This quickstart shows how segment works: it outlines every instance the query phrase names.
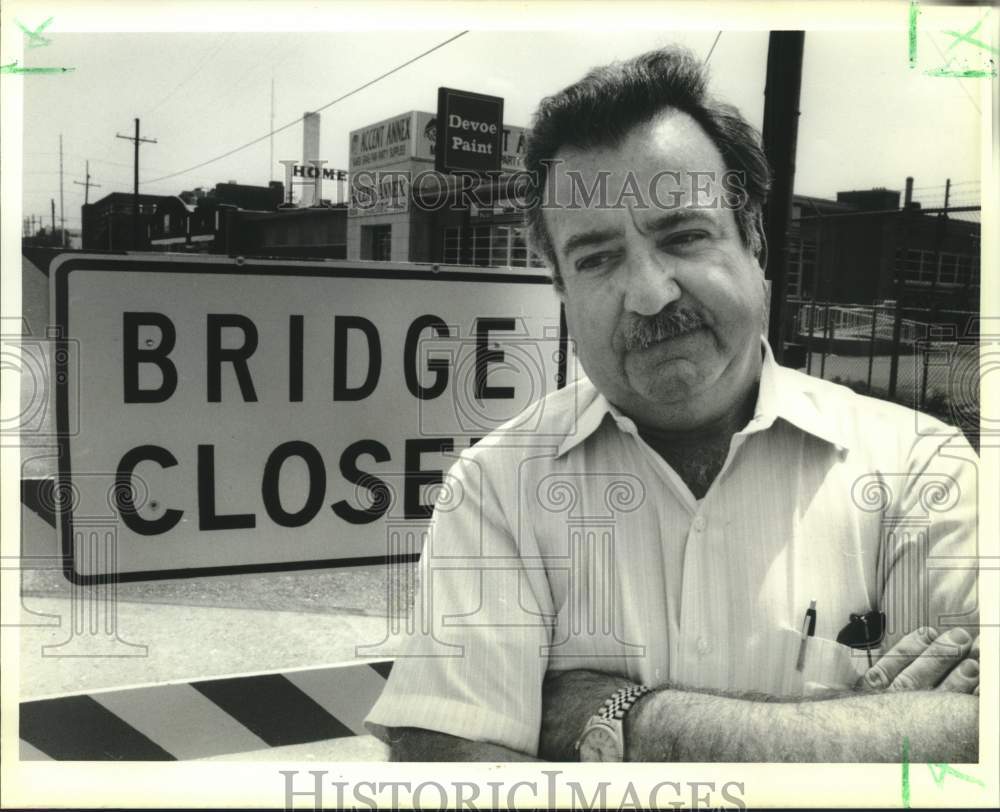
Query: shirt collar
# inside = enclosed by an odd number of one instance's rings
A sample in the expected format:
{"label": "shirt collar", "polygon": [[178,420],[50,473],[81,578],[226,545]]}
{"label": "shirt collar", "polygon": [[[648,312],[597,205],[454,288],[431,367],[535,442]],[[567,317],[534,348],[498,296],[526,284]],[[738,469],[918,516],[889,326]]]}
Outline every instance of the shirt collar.
{"label": "shirt collar", "polygon": [[557,458],[562,456],[596,432],[606,418],[610,416],[622,431],[631,434],[637,434],[637,429],[633,420],[625,415],[600,392],[585,375],[581,375],[573,385],[578,386],[577,395],[578,415],[573,430],[568,433],[558,448]]}
{"label": "shirt collar", "polygon": [[[821,411],[813,391],[808,385],[809,377],[778,365],[767,340],[762,337],[763,355],[757,402],[753,419],[742,432],[749,434],[769,429],[779,417],[801,430],[846,451],[849,447],[843,432],[835,419]],[[557,451],[557,457],[564,455],[597,431],[609,415],[621,430],[629,434],[637,435],[637,428],[633,420],[625,415],[600,392],[595,387],[586,376],[581,376],[573,385],[578,386],[578,398],[579,412],[574,429],[564,438]]]}
{"label": "shirt collar", "polygon": [[811,384],[815,379],[802,373],[778,365],[768,342],[762,336],[762,344],[764,354],[754,418],[745,431],[749,433],[771,427],[776,419],[780,418],[800,429],[845,451],[849,449],[849,444],[836,414],[825,413],[815,390]]}

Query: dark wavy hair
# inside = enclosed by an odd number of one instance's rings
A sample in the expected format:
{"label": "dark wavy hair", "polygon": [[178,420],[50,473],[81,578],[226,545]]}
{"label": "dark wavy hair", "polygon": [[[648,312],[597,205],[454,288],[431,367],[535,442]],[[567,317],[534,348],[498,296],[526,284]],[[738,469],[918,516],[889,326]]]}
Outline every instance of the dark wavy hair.
{"label": "dark wavy hair", "polygon": [[742,242],[757,257],[763,249],[762,213],[771,181],[771,171],[761,146],[760,136],[735,107],[715,100],[707,93],[707,73],[702,63],[687,49],[672,46],[592,70],[578,82],[542,100],[533,118],[526,145],[525,168],[528,179],[526,219],[533,248],[552,266],[554,284],[561,289],[562,279],[554,249],[544,220],[543,201],[549,161],[564,147],[583,149],[618,146],[636,127],[670,108],[690,115],[702,128],[720,152],[728,170],[741,173],[743,200],[734,213]]}

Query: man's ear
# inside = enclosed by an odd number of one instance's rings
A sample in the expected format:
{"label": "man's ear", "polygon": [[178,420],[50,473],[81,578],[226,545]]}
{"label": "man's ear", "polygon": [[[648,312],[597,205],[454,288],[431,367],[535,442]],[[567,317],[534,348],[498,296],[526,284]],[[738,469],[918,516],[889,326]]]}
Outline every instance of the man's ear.
{"label": "man's ear", "polygon": [[550,267],[550,271],[553,289],[561,302],[565,304],[566,300],[566,296],[563,278],[558,268],[554,263]]}
{"label": "man's ear", "polygon": [[768,257],[768,247],[766,234],[765,234],[761,223],[759,230],[759,232],[761,243],[761,247],[756,259],[762,271],[766,272]]}

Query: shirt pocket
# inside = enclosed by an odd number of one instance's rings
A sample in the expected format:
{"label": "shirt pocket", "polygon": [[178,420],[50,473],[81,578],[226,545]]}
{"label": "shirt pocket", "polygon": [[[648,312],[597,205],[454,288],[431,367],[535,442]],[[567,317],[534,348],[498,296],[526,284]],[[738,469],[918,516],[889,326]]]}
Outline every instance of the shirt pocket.
{"label": "shirt pocket", "polygon": [[802,644],[801,632],[789,627],[780,628],[776,637],[780,670],[779,684],[774,692],[783,697],[810,697],[829,691],[851,691],[868,668],[867,658],[863,651],[850,648],[833,640],[815,636],[806,638],[801,670],[797,668]]}

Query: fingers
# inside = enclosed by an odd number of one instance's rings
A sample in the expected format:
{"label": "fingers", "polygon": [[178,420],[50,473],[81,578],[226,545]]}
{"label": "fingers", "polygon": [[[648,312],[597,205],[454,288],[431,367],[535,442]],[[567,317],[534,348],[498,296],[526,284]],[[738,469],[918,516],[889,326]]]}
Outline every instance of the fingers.
{"label": "fingers", "polygon": [[[921,655],[895,677],[889,687],[889,691],[927,690],[935,687],[941,682],[967,657],[973,642],[971,635],[962,628],[954,628],[934,639]],[[978,679],[978,662],[970,660],[975,666],[976,679]]]}
{"label": "fingers", "polygon": [[914,662],[931,644],[937,637],[937,631],[929,627],[922,627],[903,637],[890,651],[886,653],[867,671],[862,679],[861,687],[873,690],[883,690],[889,687],[900,673]]}
{"label": "fingers", "polygon": [[953,669],[937,688],[939,690],[979,695],[979,677],[980,637],[978,634],[973,641],[966,659],[961,662],[957,668]]}
{"label": "fingers", "polygon": [[935,690],[978,694],[979,680],[979,662],[971,657],[962,661],[958,667],[953,669],[938,686]]}

